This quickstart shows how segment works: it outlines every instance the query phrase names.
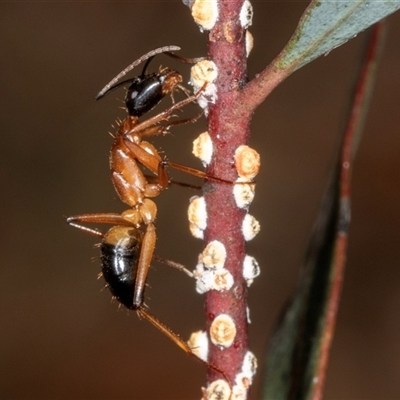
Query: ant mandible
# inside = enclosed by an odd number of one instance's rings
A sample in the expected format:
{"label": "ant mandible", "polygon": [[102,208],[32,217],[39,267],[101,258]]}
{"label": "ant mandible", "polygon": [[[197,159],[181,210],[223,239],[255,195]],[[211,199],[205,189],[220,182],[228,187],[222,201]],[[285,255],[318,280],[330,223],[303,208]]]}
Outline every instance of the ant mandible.
{"label": "ant mandible", "polygon": [[[119,74],[98,93],[95,99],[100,99],[109,92],[127,83],[131,83],[127,90],[125,102],[129,114],[119,125],[110,154],[110,167],[114,186],[119,198],[131,208],[121,213],[100,213],[84,214],[68,217],[66,221],[72,226],[102,239],[100,246],[102,273],[113,296],[128,309],[136,310],[138,315],[146,319],[173,341],[188,354],[194,357],[207,366],[217,370],[225,377],[223,371],[196,356],[188,344],[149,312],[144,305],[144,290],[149,269],[152,260],[156,241],[155,221],[157,210],[156,204],[150,198],[158,196],[169,185],[169,177],[165,169],[166,165],[205,178],[205,173],[174,163],[163,161],[155,147],[142,138],[166,133],[171,126],[196,121],[199,116],[191,119],[159,124],[163,121],[168,121],[173,112],[196,100],[204,88],[156,115],[141,122],[138,119],[158,104],[165,95],[172,94],[177,87],[186,93],[187,89],[180,85],[183,77],[176,71],[166,68],[152,74],[145,73],[150,60],[157,54],[180,50],[178,46],[166,46],[148,52],[130,65]],[[138,65],[147,60],[141,76],[118,82],[121,78]],[[96,223],[114,225],[106,233],[81,225],[81,223]],[[139,166],[144,166],[155,174],[155,182],[150,182]],[[172,262],[166,264],[188,272],[184,267]]]}

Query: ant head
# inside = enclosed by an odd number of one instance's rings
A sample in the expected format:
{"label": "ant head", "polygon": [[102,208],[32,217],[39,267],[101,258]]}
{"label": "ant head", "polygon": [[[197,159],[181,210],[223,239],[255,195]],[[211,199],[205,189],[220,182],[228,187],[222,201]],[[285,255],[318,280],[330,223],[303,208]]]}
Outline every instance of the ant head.
{"label": "ant head", "polygon": [[[137,79],[142,79],[146,76],[145,73],[147,67],[152,58],[156,55],[164,53],[171,55],[170,52],[180,50],[180,47],[172,45],[158,48],[147,53],[135,61],[123,70],[116,76],[96,95],[95,99],[97,100],[103,97],[108,93],[113,90],[128,82],[133,82]],[[144,61],[146,61],[140,78],[134,78],[127,81],[122,82],[118,83],[120,80],[122,78],[129,72]]]}
{"label": "ant head", "polygon": [[168,69],[164,69],[159,72],[147,75],[144,75],[131,81],[132,82],[127,91],[125,102],[129,115],[139,117],[145,114],[157,105],[166,94],[171,94],[177,85],[179,85],[182,81],[182,76],[173,70]]}

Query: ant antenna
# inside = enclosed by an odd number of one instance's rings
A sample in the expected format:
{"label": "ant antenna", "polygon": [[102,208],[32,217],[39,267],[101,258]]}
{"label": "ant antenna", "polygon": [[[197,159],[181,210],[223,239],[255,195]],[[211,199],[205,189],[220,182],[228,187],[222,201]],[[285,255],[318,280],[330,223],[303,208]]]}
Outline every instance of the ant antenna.
{"label": "ant antenna", "polygon": [[188,58],[183,57],[170,52],[165,52],[166,55],[170,56],[170,57],[178,60],[183,63],[191,64],[195,64],[201,61],[206,60],[206,57]]}
{"label": "ant antenna", "polygon": [[[159,54],[173,51],[177,51],[181,49],[179,46],[171,45],[168,46],[164,46],[150,51],[139,58],[132,63],[111,80],[96,96],[94,100],[98,100],[104,96],[109,90],[114,89],[113,86],[123,77],[129,72],[144,61],[149,60],[147,59],[152,58],[156,55]],[[115,87],[119,87],[121,85],[115,86]]]}
{"label": "ant antenna", "polygon": [[[149,58],[146,62],[144,66],[142,71],[141,78],[144,78],[145,77],[145,73],[148,66],[151,61],[154,57],[155,56],[153,56]],[[166,54],[168,54],[167,52]],[[172,52],[171,54],[173,54]]]}

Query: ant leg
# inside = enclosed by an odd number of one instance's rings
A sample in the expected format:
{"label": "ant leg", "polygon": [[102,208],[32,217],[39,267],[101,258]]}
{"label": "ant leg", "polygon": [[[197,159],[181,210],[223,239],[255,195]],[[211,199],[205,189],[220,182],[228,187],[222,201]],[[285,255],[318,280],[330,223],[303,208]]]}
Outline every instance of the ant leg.
{"label": "ant leg", "polygon": [[[147,168],[155,174],[159,192],[163,189],[167,188],[169,180],[168,176],[163,163],[157,151],[153,145],[147,142],[142,141],[140,145],[130,141],[126,138],[123,139],[125,145],[130,153],[131,158],[135,160]],[[154,195],[147,191],[145,186],[144,191],[144,195],[147,197],[154,197]],[[147,184],[154,189],[155,184]]]}
{"label": "ant leg", "polygon": [[203,179],[207,179],[210,177],[203,171],[199,170],[183,165],[169,161],[163,161],[164,164],[169,166],[175,169]]}
{"label": "ant leg", "polygon": [[[165,168],[165,162],[161,161],[161,159],[153,145],[147,142],[143,141],[139,145],[125,138],[124,143],[128,149],[131,154],[132,159],[136,160],[157,175],[155,178],[160,191],[168,187],[169,182],[169,178]],[[145,194],[148,198],[151,194],[146,192],[146,187],[145,189]],[[153,187],[155,184],[148,184]]]}
{"label": "ant leg", "polygon": [[194,274],[182,265],[182,264],[174,262],[173,261],[162,258],[154,254],[153,255],[153,259],[161,263],[165,264],[170,267],[177,269],[182,272],[183,272],[189,276],[189,277],[193,278]]}
{"label": "ant leg", "polygon": [[202,186],[198,185],[194,185],[187,183],[179,181],[173,180],[175,179],[170,179],[169,182],[169,184],[174,185],[176,185],[184,187],[195,190],[200,191],[202,190]]}
{"label": "ant leg", "polygon": [[190,91],[187,88],[180,84],[177,84],[176,87],[180,89],[187,97],[190,97],[191,95]]}
{"label": "ant leg", "polygon": [[195,64],[201,61],[206,60],[206,57],[188,58],[183,57],[167,51],[165,54],[172,58],[174,58],[178,60],[183,63],[194,64]]}
{"label": "ant leg", "polygon": [[198,90],[195,94],[173,105],[169,108],[162,112],[140,123],[133,128],[129,133],[137,133],[155,125],[164,120],[168,120],[169,116],[176,110],[183,108],[184,106],[193,102],[200,96],[207,84],[205,84],[202,88]]}
{"label": "ant leg", "polygon": [[165,168],[165,165],[161,160],[158,165],[158,169],[157,173],[159,185],[164,189],[168,187],[169,182],[169,178]]}
{"label": "ant leg", "polygon": [[86,233],[102,238],[104,237],[104,234],[100,231],[96,229],[92,228],[89,228],[85,226],[67,220],[67,223],[71,226],[81,230]]}
{"label": "ant leg", "polygon": [[142,138],[146,136],[149,136],[166,135],[168,126],[162,125],[156,125],[145,128],[143,131],[136,131],[136,127],[132,130],[125,134],[124,135],[125,138],[129,138],[132,135],[139,135],[141,139]]}
{"label": "ant leg", "polygon": [[139,134],[141,138],[152,136],[163,135],[167,134],[170,127],[172,127],[196,122],[204,113],[202,110],[199,114],[194,117],[180,120],[176,121],[172,121],[167,123],[163,125],[157,125],[148,127],[138,132],[136,130],[136,126],[133,131],[132,129],[129,133],[125,134],[125,137],[130,137],[131,134]]}
{"label": "ant leg", "polygon": [[96,229],[90,228],[80,224],[81,223],[95,223],[117,225],[122,225],[129,226],[133,225],[123,218],[120,214],[112,213],[95,213],[91,214],[84,214],[72,216],[66,218],[66,222],[70,225],[87,233],[96,236],[103,238],[104,234]]}
{"label": "ant leg", "polygon": [[187,354],[191,356],[206,366],[206,367],[211,368],[220,373],[229,384],[231,383],[224,372],[212,364],[202,359],[193,353],[189,345],[178,335],[165,325],[159,320],[142,307],[139,307],[137,310],[138,315],[146,319],[170,339]]}
{"label": "ant leg", "polygon": [[189,174],[200,178],[214,181],[223,183],[227,183],[232,185],[243,184],[253,184],[256,183],[252,181],[248,182],[234,182],[220,178],[207,175],[205,171],[198,170],[187,166],[169,161],[163,161],[163,163],[175,169]]}
{"label": "ant leg", "polygon": [[134,308],[139,308],[143,305],[143,300],[144,290],[148,273],[151,263],[155,246],[156,236],[155,227],[153,223],[149,223],[147,226],[146,231],[144,235],[136,274],[136,279],[133,300],[133,304]]}
{"label": "ant leg", "polygon": [[203,171],[180,164],[169,161],[160,161],[160,158],[154,154],[158,155],[157,150],[149,143],[143,141],[140,146],[137,144],[132,142],[126,138],[124,139],[124,143],[131,153],[132,157],[154,173],[156,174],[157,181],[161,189],[165,189],[168,185],[169,181],[168,175],[165,169],[165,164],[175,169],[200,178],[230,184],[243,184],[248,182],[233,182],[208,175]]}
{"label": "ant leg", "polygon": [[109,224],[116,225],[126,225],[130,226],[131,224],[122,217],[121,214],[115,213],[92,213],[88,214],[83,214],[72,216],[67,218],[67,223],[78,221],[76,222],[91,223]]}
{"label": "ant leg", "polygon": [[[202,187],[198,185],[193,185],[185,182],[177,181],[172,178],[169,178],[169,180],[168,184],[171,185],[176,185],[199,191],[202,190]],[[149,183],[157,183],[158,181],[158,177],[156,176],[145,174],[144,175],[146,179]]]}
{"label": "ant leg", "polygon": [[[191,118],[179,120],[177,121],[168,122],[168,123],[164,125],[164,129],[167,130],[171,127],[173,126],[177,126],[196,122],[204,113],[204,111],[201,111],[199,114]],[[143,134],[142,136],[144,136]]]}

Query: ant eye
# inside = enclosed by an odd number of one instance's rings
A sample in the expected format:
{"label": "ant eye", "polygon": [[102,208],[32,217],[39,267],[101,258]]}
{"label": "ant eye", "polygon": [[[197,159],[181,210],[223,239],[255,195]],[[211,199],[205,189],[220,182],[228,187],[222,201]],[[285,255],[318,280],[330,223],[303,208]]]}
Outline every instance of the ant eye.
{"label": "ant eye", "polygon": [[127,98],[128,96],[129,94],[129,99],[135,99],[138,95],[138,91],[136,90],[134,91],[129,91],[127,94]]}

